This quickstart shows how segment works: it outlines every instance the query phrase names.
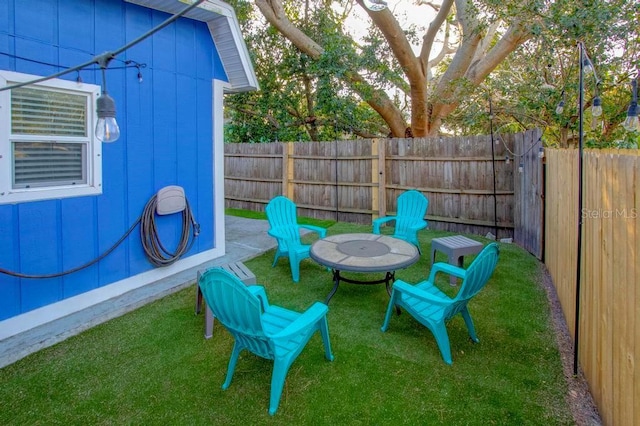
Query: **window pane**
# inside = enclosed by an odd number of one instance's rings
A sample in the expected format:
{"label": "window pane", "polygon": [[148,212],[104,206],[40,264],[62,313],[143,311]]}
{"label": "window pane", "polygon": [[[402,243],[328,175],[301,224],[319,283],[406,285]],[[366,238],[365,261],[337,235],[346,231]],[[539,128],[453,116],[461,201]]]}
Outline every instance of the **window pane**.
{"label": "window pane", "polygon": [[86,144],[82,143],[19,142],[12,143],[14,167],[14,188],[23,188],[83,184],[87,183],[86,175],[83,166],[86,155]]}
{"label": "window pane", "polygon": [[11,91],[11,113],[12,133],[16,135],[42,135],[65,136],[87,136],[86,121],[87,96],[48,90],[21,87]]}

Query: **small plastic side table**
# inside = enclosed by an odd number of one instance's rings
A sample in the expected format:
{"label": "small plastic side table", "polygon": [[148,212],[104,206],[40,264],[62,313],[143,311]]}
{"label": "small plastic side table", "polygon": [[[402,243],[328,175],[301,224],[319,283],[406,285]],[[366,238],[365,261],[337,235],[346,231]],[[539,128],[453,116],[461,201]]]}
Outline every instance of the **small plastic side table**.
{"label": "small plastic side table", "polygon": [[[455,236],[436,238],[432,239],[431,244],[431,265],[434,265],[436,251],[440,251],[448,256],[448,262],[453,265],[463,267],[463,259],[465,255],[476,254],[482,250],[484,244],[460,235]],[[450,276],[450,284],[453,286],[457,285],[457,278],[453,276]]]}
{"label": "small plastic side table", "polygon": [[[203,299],[202,293],[198,284],[202,271],[198,271],[196,285],[196,298],[195,311],[196,315],[200,313],[203,304],[205,308],[205,328],[204,337],[207,339],[211,338],[213,333],[214,317],[209,307]],[[248,286],[256,284],[256,276],[241,262],[236,262],[217,267],[225,270],[230,273],[236,275],[244,284]]]}

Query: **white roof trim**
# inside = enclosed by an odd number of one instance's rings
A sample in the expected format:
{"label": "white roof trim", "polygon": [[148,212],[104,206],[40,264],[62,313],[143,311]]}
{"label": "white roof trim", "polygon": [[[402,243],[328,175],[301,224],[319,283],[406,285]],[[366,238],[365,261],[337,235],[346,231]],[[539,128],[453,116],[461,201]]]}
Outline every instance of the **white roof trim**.
{"label": "white roof trim", "polygon": [[[257,90],[259,86],[239,24],[235,11],[231,5],[219,0],[207,0],[183,16],[199,21],[206,22],[211,34],[213,41],[217,48],[229,81],[229,87],[225,92],[241,92],[253,90]],[[172,14],[176,14],[195,2],[191,0],[124,0],[130,3]]]}

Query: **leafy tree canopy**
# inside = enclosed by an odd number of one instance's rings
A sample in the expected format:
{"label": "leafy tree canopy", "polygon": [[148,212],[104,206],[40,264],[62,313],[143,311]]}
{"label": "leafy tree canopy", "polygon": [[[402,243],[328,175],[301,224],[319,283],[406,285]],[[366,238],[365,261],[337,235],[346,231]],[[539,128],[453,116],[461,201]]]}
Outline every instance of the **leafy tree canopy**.
{"label": "leafy tree canopy", "polygon": [[[394,12],[393,5],[377,13],[364,8],[360,0],[256,0],[252,2],[236,0],[236,8],[261,86],[261,91],[227,96],[227,140],[233,142],[320,140],[361,137],[393,136],[398,137],[488,133],[490,124],[500,132],[536,127],[544,128],[547,143],[564,145],[572,142],[577,124],[578,72],[577,41],[582,42],[596,69],[596,76],[585,76],[585,113],[588,144],[596,146],[637,143],[637,134],[630,134],[621,128],[630,98],[630,78],[635,77],[640,66],[639,34],[640,4],[624,0],[417,0],[415,10],[425,17],[423,25],[407,24],[406,18]],[[368,17],[365,34],[350,35],[346,19],[357,11]],[[597,93],[602,100],[604,115],[593,120],[588,109]],[[566,106],[562,114],[556,114],[556,105],[563,98]],[[491,121],[489,113],[489,99],[492,105]]]}

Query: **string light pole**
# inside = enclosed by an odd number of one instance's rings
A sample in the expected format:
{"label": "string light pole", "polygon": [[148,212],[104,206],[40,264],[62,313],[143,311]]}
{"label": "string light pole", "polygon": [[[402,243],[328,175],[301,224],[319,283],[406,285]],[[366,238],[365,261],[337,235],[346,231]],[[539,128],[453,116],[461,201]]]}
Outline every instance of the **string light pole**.
{"label": "string light pole", "polygon": [[592,61],[588,56],[583,41],[577,43],[579,58],[579,88],[578,111],[579,128],[578,149],[578,194],[577,249],[575,305],[574,334],[574,348],[573,371],[574,376],[578,374],[579,342],[579,329],[581,285],[582,249],[583,213],[583,188],[584,184],[583,169],[584,133],[584,77],[585,73],[592,73],[595,79],[596,91],[596,95],[592,103],[592,115],[598,117],[602,112],[601,102],[597,93],[597,89],[600,82],[596,74]]}

